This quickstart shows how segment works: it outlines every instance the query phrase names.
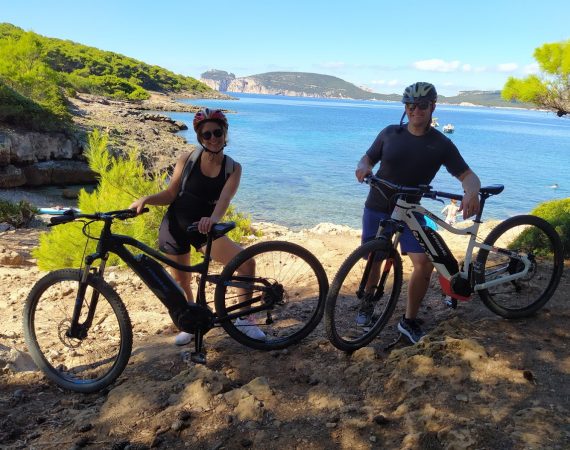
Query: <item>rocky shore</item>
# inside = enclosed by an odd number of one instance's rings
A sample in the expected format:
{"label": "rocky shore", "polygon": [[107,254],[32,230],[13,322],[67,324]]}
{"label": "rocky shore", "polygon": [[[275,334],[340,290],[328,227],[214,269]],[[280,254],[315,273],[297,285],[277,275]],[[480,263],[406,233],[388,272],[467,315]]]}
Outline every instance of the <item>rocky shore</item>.
{"label": "rocky shore", "polygon": [[171,119],[165,112],[196,112],[200,106],[183,103],[168,95],[151,92],[151,98],[139,103],[110,100],[105,98],[86,94],[81,94],[69,99],[73,113],[73,120],[77,130],[72,133],[45,133],[29,132],[0,126],[0,189],[54,185],[86,184],[95,182],[95,176],[88,168],[83,154],[86,144],[86,134],[96,127],[109,134],[111,150],[117,154],[121,154],[133,148],[139,149],[147,168],[160,170],[171,166],[175,161],[178,154],[190,150],[193,146],[177,133],[187,128],[185,124]]}

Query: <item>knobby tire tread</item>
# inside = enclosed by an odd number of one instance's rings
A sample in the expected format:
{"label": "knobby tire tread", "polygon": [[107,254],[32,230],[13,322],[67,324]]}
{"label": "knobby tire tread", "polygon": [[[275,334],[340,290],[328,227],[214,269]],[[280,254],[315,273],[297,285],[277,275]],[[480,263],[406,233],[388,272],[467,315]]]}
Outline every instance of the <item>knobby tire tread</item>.
{"label": "knobby tire tread", "polygon": [[101,293],[111,306],[121,330],[121,339],[119,355],[111,369],[104,376],[93,381],[80,383],[71,381],[62,377],[59,373],[45,358],[38,344],[34,327],[34,313],[38,302],[49,288],[61,282],[75,280],[78,284],[83,272],[77,269],[61,269],[49,273],[39,280],[32,288],[25,302],[23,320],[25,340],[32,358],[36,364],[45,374],[52,381],[62,388],[81,393],[91,393],[101,390],[110,385],[119,377],[124,370],[130,357],[132,348],[132,328],[127,309],[116,291],[104,280],[92,274],[88,276],[87,283],[94,289]]}
{"label": "knobby tire tread", "polygon": [[315,274],[319,284],[319,297],[317,307],[310,319],[302,328],[295,333],[282,339],[269,342],[262,341],[251,338],[240,331],[231,320],[221,321],[221,325],[228,334],[239,343],[258,350],[274,350],[286,348],[300,341],[310,334],[319,324],[323,316],[326,297],[328,290],[328,281],[326,273],[319,260],[308,250],[298,244],[282,241],[269,241],[258,243],[246,248],[235,256],[226,266],[222,272],[215,293],[215,305],[218,316],[226,316],[226,289],[224,284],[231,280],[236,269],[249,259],[257,255],[265,253],[278,252],[289,253],[297,256],[304,260]]}
{"label": "knobby tire tread", "polygon": [[[542,295],[529,305],[521,309],[509,309],[505,308],[494,301],[488,290],[482,290],[478,291],[480,298],[487,308],[496,314],[508,319],[514,319],[528,317],[534,314],[548,302],[556,290],[561,279],[564,265],[564,257],[563,246],[560,238],[555,229],[545,220],[539,217],[530,215],[520,215],[509,218],[497,225],[489,234],[483,243],[492,245],[503,235],[513,228],[524,225],[532,226],[537,228],[547,235],[554,250],[554,268],[547,288]],[[484,267],[490,252],[487,250],[482,249],[478,252],[477,259],[477,263]],[[477,282],[482,283],[485,277],[483,273],[479,275]]]}
{"label": "knobby tire tread", "polygon": [[403,281],[403,270],[401,256],[395,249],[390,250],[393,259],[394,283],[392,292],[385,311],[382,315],[377,318],[376,322],[370,329],[370,330],[359,339],[350,341],[342,338],[337,331],[335,323],[335,310],[341,288],[352,268],[370,253],[375,251],[383,252],[387,255],[390,244],[381,240],[373,240],[364,244],[359,247],[349,255],[340,267],[331,284],[325,307],[325,329],[328,338],[335,347],[346,352],[352,352],[369,344],[381,331],[387,323],[392,315],[398,302]]}

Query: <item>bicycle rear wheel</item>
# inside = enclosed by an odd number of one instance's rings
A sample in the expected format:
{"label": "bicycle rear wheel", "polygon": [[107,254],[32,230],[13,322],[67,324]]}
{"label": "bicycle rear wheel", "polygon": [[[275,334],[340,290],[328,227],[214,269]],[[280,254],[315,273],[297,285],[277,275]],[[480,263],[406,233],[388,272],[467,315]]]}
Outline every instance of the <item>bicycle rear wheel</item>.
{"label": "bicycle rear wheel", "polygon": [[[242,344],[256,349],[267,350],[284,348],[299,341],[308,335],[319,323],[323,315],[328,283],[326,273],[317,258],[305,248],[291,242],[271,241],[255,244],[239,253],[222,271],[215,293],[215,302],[216,312],[222,326],[230,336]],[[260,329],[266,335],[257,337],[252,333],[254,327]],[[249,269],[254,265],[255,269],[255,276],[242,276]],[[257,307],[260,311],[252,312]]]}
{"label": "bicycle rear wheel", "polygon": [[[327,335],[332,344],[339,349],[348,352],[356,350],[370,343],[381,331],[385,327],[394,311],[399,298],[403,280],[402,261],[398,252],[393,249],[388,252],[389,244],[384,241],[374,240],[364,244],[355,250],[345,261],[341,266],[331,284],[325,307],[325,323]],[[367,305],[370,309],[371,321],[367,325],[357,324],[357,317],[364,304],[365,288],[369,276],[368,259],[373,258],[379,265],[380,280],[372,292],[372,301]]]}
{"label": "bicycle rear wheel", "polygon": [[519,256],[526,256],[531,262],[531,266],[526,276],[478,291],[482,301],[494,313],[509,319],[527,317],[539,310],[551,297],[559,284],[563,268],[563,247],[559,236],[552,226],[544,220],[536,216],[524,215],[510,218],[501,223],[491,231],[483,243],[511,251],[491,251],[482,249],[478,252],[477,263],[481,269],[476,280],[479,284],[524,270],[524,265]]}
{"label": "bicycle rear wheel", "polygon": [[[132,331],[131,324],[126,308],[117,293],[101,278],[89,274],[80,313],[79,324],[83,328],[80,339],[68,336],[80,281],[83,271],[64,269],[49,273],[36,283],[27,298],[24,308],[23,327],[27,346],[36,365],[54,382],[60,387],[78,392],[87,393],[98,391],[113,383],[123,371],[130,357],[132,345]],[[90,307],[96,302],[93,318],[89,327],[84,327]]]}

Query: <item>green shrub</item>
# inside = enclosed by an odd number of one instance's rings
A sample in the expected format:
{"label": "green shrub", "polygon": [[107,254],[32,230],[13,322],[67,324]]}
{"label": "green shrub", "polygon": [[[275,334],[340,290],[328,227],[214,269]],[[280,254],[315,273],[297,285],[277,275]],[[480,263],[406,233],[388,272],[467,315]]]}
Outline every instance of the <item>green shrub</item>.
{"label": "green shrub", "polygon": [[7,223],[17,228],[26,227],[38,211],[29,203],[25,201],[21,201],[17,203],[10,202],[0,199],[0,223]]}
{"label": "green shrub", "polygon": [[[89,213],[125,209],[136,199],[163,190],[166,185],[166,172],[156,174],[152,177],[147,176],[136,151],[132,150],[123,158],[114,158],[107,150],[108,136],[96,130],[89,135],[86,155],[91,169],[98,174],[99,180],[97,188],[91,194],[81,189],[77,205],[82,212]],[[83,223],[74,222],[54,227],[48,232],[40,234],[40,243],[33,253],[40,269],[45,270],[68,267],[80,267],[85,254],[94,253],[97,241],[87,239],[82,233]],[[117,221],[113,228],[114,232],[131,236],[153,248],[157,248],[159,226],[167,207],[149,206],[149,212],[127,221]],[[236,221],[238,227],[230,233],[230,237],[240,243],[244,237],[252,234],[251,223],[249,218],[230,207],[224,219]],[[97,237],[101,229],[101,223],[97,222],[89,225],[89,234]],[[110,255],[109,264],[114,265],[123,264],[115,255]],[[202,259],[201,254],[192,251],[192,262],[195,263]]]}
{"label": "green shrub", "polygon": [[[531,214],[542,218],[549,222],[555,229],[560,236],[564,247],[564,258],[570,258],[570,198],[549,201],[539,204],[531,213]],[[544,239],[545,236],[534,229],[527,229],[520,234],[511,245],[514,247],[532,247],[539,250],[541,249],[546,252],[548,248],[548,244]]]}

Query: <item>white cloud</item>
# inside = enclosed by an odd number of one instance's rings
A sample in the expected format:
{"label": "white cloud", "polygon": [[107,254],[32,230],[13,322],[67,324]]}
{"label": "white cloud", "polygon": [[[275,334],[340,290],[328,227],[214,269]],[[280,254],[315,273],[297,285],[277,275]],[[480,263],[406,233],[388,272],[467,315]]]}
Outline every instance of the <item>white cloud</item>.
{"label": "white cloud", "polygon": [[419,70],[425,71],[444,72],[450,72],[457,71],[461,65],[460,61],[446,61],[439,59],[432,59],[419,61],[413,63],[413,67]]}
{"label": "white cloud", "polygon": [[532,63],[523,67],[523,73],[527,75],[531,75],[538,74],[539,72],[539,67],[538,63]]}
{"label": "white cloud", "polygon": [[497,70],[500,72],[513,72],[517,70],[519,66],[515,63],[505,63],[497,65]]}

